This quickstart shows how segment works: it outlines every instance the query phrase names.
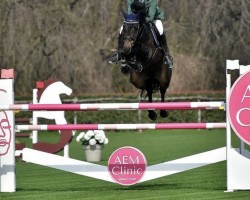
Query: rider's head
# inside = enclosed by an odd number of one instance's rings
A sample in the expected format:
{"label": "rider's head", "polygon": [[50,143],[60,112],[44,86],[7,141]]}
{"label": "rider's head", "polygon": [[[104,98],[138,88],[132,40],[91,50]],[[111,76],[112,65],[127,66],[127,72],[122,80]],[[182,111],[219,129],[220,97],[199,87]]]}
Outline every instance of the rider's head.
{"label": "rider's head", "polygon": [[131,9],[133,13],[137,14],[141,12],[142,13],[144,13],[146,9],[145,2],[145,0],[134,0],[134,1],[131,5]]}

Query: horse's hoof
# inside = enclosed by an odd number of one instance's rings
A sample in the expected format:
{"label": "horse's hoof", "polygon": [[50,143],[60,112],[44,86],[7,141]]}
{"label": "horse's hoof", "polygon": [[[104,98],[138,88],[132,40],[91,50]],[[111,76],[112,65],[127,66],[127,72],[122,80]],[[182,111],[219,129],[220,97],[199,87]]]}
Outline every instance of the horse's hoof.
{"label": "horse's hoof", "polygon": [[169,116],[169,112],[165,110],[161,110],[160,112],[160,116],[163,118],[165,118]]}
{"label": "horse's hoof", "polygon": [[123,66],[125,67],[121,67],[121,72],[125,75],[126,75],[130,74],[131,70],[131,68],[127,66]]}
{"label": "horse's hoof", "polygon": [[140,63],[136,63],[133,67],[136,72],[142,72],[143,68],[143,67]]}
{"label": "horse's hoof", "polygon": [[148,112],[148,116],[151,120],[155,121],[157,119],[157,115],[154,111],[150,111]]}

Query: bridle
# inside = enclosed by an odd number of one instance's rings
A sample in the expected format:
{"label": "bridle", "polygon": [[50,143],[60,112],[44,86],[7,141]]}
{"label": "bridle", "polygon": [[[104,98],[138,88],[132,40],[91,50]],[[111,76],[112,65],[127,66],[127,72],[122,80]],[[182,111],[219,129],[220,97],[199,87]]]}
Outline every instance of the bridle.
{"label": "bridle", "polygon": [[128,55],[130,53],[132,48],[136,43],[140,43],[140,38],[142,34],[143,26],[144,25],[140,26],[140,24],[139,20],[133,21],[127,21],[125,20],[123,25],[124,29],[123,30],[132,25],[135,27],[130,28],[130,30],[128,32],[123,33],[123,39],[124,41],[128,41],[130,43],[131,47],[129,53],[128,51]]}
{"label": "bridle", "polygon": [[130,30],[129,34],[125,36],[124,35],[124,39],[126,39],[130,41],[136,41],[139,31],[140,27],[139,26],[139,22],[137,21],[124,21],[124,27],[132,25],[136,25],[135,27],[136,31],[132,31]]}
{"label": "bridle", "polygon": [[[124,23],[124,26],[128,25],[126,26],[132,25],[136,25],[136,31],[137,29],[136,34],[132,34],[137,36],[139,31],[139,21],[124,21],[123,25]],[[131,32],[129,35],[124,37],[125,38],[129,40],[133,40],[131,39],[135,40],[136,38],[131,37]]]}

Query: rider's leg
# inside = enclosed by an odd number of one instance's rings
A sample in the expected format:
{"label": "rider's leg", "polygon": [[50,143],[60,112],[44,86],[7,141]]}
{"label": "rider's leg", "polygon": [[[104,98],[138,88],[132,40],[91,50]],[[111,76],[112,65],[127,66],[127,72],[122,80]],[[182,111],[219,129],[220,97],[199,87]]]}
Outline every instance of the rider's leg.
{"label": "rider's leg", "polygon": [[173,59],[169,52],[168,46],[167,44],[166,35],[164,33],[163,26],[161,20],[155,20],[154,23],[158,31],[160,36],[159,35],[159,40],[160,44],[163,49],[165,59],[170,68],[174,67],[173,66]]}
{"label": "rider's leg", "polygon": [[163,51],[165,55],[165,59],[169,67],[172,68],[173,66],[173,59],[169,52],[168,46],[167,45],[166,36],[163,32],[163,34],[159,36],[159,41],[161,45],[161,46],[163,49]]}
{"label": "rider's leg", "polygon": [[121,39],[121,34],[123,27],[122,25],[120,31],[118,38],[118,48],[117,52],[116,52],[110,57],[109,62],[111,64],[116,64],[122,59],[121,50],[122,46]]}

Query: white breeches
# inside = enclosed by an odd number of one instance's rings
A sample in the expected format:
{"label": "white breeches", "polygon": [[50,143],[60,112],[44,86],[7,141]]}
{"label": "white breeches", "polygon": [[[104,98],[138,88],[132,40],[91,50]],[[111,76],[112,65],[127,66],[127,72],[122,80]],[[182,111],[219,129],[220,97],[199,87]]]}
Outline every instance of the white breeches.
{"label": "white breeches", "polygon": [[[160,20],[154,20],[153,22],[155,25],[160,35],[162,35],[164,31],[162,21]],[[120,35],[123,29],[123,26],[121,26],[120,31]]]}
{"label": "white breeches", "polygon": [[158,31],[160,35],[162,35],[164,31],[163,25],[161,20],[154,20],[153,22],[157,28]]}

